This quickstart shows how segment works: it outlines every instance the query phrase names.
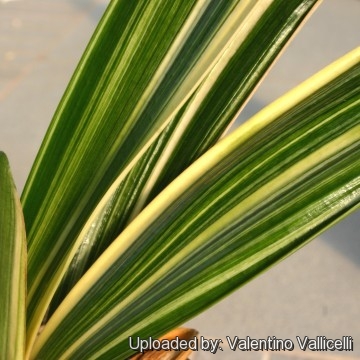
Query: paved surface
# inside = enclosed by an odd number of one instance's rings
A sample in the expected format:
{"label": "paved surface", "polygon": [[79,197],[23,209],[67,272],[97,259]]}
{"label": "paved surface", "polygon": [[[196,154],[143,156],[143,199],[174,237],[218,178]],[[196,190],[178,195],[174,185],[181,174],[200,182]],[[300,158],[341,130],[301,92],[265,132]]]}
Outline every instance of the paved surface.
{"label": "paved surface", "polygon": [[[321,360],[360,359],[360,245],[358,232],[360,216],[358,212],[308,245],[300,251],[187,324],[198,329],[204,337],[225,340],[226,336],[244,338],[248,336],[257,339],[272,336],[282,339],[291,339],[295,344],[295,350],[290,352],[233,352],[224,346],[224,352],[214,355],[204,352],[195,354],[194,359],[233,359],[256,360],[317,359]],[[105,7],[105,1],[86,0],[69,1],[22,0],[16,1],[0,2],[0,148],[8,154],[19,190],[23,187],[26,177],[51,117],[78,60],[95,26]],[[313,73],[353,48],[360,44],[360,0],[326,0],[306,25],[267,78],[245,110],[242,119],[246,118],[275,98]],[[296,341],[296,335],[303,337],[325,336],[329,338],[340,338],[346,334],[354,338],[354,352],[341,353],[300,351]]]}

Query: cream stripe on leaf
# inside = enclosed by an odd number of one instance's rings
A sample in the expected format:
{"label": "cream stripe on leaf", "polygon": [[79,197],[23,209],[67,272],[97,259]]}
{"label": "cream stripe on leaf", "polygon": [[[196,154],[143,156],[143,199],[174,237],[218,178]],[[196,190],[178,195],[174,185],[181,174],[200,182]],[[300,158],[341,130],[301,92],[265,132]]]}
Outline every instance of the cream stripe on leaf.
{"label": "cream stripe on leaf", "polygon": [[58,283],[76,249],[74,242],[98,201],[119,174],[124,178],[135,162],[185,102],[227,47],[233,36],[231,27],[240,22],[248,8],[239,5],[240,1],[172,1],[158,0],[129,2],[121,0],[112,2],[91,42],[55,115],[24,190],[22,199],[29,240],[28,342],[30,347]]}
{"label": "cream stripe on leaf", "polygon": [[25,316],[26,268],[26,243],[24,222],[20,203],[11,174],[7,158],[4,153],[0,152],[0,282],[1,286],[0,301],[0,359],[23,359],[25,348]]}
{"label": "cream stripe on leaf", "polygon": [[[203,81],[188,102],[181,110],[156,142],[149,149],[132,171],[116,190],[108,203],[107,208],[98,219],[94,227],[94,222],[88,224],[88,231],[85,235],[66,276],[52,303],[49,315],[55,310],[59,303],[85,271],[117,236],[131,219],[135,217],[148,202],[193,161],[214,144],[235,117],[273,61],[316,2],[312,1],[290,2],[273,1],[266,11],[255,8],[257,17],[251,12],[244,15],[244,22],[248,25],[240,28],[237,40],[239,44],[236,51],[231,57],[223,56],[216,64],[210,73]],[[244,3],[244,7],[252,6],[252,2]],[[247,21],[249,17],[254,17],[255,20]],[[281,10],[282,16],[277,16]],[[252,22],[255,26],[251,27]]]}
{"label": "cream stripe on leaf", "polygon": [[[29,240],[28,295],[28,349],[30,349],[51,299],[82,239],[96,223],[98,214],[94,208],[102,208],[109,186],[118,186],[160,133],[215,67],[232,59],[243,39],[252,38],[253,29],[259,32],[258,23],[263,15],[279,8],[281,1],[196,1],[192,2],[154,0],[147,2],[113,1],[90,44],[58,109],[38,156],[22,196]],[[314,5],[315,0],[297,0],[287,11],[299,13],[298,23]],[[288,37],[291,32],[283,31]],[[294,20],[288,27],[294,27]]]}
{"label": "cream stripe on leaf", "polygon": [[[69,294],[49,321],[35,344],[32,358],[66,359],[77,358],[122,359],[130,355],[127,336],[134,335],[143,337],[160,335],[194,315],[298,248],[347,214],[360,207],[360,49],[357,49],[265,109],[202,156],[151,202],[100,257]],[[72,333],[63,334],[70,327]]]}

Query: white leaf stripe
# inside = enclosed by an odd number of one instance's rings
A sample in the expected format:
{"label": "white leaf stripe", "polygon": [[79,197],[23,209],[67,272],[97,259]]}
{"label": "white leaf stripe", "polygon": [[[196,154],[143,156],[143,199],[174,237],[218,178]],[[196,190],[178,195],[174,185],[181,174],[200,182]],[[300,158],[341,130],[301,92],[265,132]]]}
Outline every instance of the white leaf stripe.
{"label": "white leaf stripe", "polygon": [[[89,213],[111,181],[123,170],[119,178],[123,178],[169,120],[188,98],[188,90],[197,86],[209,71],[227,41],[231,36],[225,19],[235,10],[224,1],[220,7],[214,2],[202,2],[205,7],[211,10],[205,14],[210,16],[208,20],[212,30],[202,40],[202,47],[197,51],[205,51],[203,56],[195,56],[188,54],[187,60],[183,57],[179,60],[182,64],[178,69],[175,79],[164,76],[165,81],[161,82],[162,89],[155,90],[151,102],[151,121],[149,121],[150,100],[145,102],[140,110],[136,111],[139,116],[135,123],[131,113],[120,127],[117,116],[112,113],[119,108],[112,102],[126,104],[125,108],[132,108],[130,102],[108,94],[101,83],[91,90],[97,100],[71,115],[79,118],[75,130],[70,132],[68,124],[66,131],[71,133],[71,142],[57,160],[55,154],[59,154],[58,141],[62,136],[55,132],[56,128],[62,129],[60,125],[60,119],[66,119],[67,124],[74,123],[68,119],[70,109],[75,99],[69,95],[69,102],[56,119],[43,148],[49,154],[41,166],[40,175],[36,175],[37,164],[28,183],[34,194],[40,191],[46,197],[41,200],[37,193],[35,201],[26,186],[23,197],[24,209],[29,231],[29,278],[28,311],[29,327],[28,344],[32,343],[43,315],[59,281],[76,249],[74,242],[81,227]],[[174,8],[181,13],[176,25],[180,26],[192,8],[191,3],[158,1],[153,0],[150,5],[157,3],[158,17],[154,14],[147,18],[150,24],[154,18],[156,23],[161,23],[161,15]],[[146,53],[146,48],[142,48],[140,52],[141,67],[132,64],[137,76],[147,64],[141,55],[144,51],[149,59],[152,55]],[[197,25],[192,29],[188,29],[191,36],[186,36],[190,41],[206,31]],[[114,79],[119,79],[122,72],[126,71],[127,62],[120,70],[113,67]],[[154,39],[146,44],[147,48],[157,42],[160,35],[152,29]],[[111,122],[122,129],[116,140]],[[217,31],[222,33],[220,41],[218,36],[214,44],[209,41]],[[94,165],[90,158],[98,158],[99,167],[94,175]],[[131,89],[126,88],[125,95],[135,102]],[[50,240],[54,250],[44,256],[43,252],[48,249]],[[44,172],[53,171],[55,163],[57,168],[54,176],[47,176]],[[112,77],[108,86],[116,93],[114,81]],[[104,147],[101,152],[93,143],[103,143]],[[190,70],[200,62],[202,70]],[[114,48],[114,58],[120,58],[118,49]],[[91,126],[86,125],[87,117],[92,115]],[[129,134],[138,139],[136,143],[129,139]],[[117,153],[112,152],[113,144],[117,144]],[[106,125],[102,120],[105,115],[109,115]],[[103,162],[99,158],[99,154],[106,154]],[[143,86],[137,93],[141,97],[144,90]],[[101,139],[112,137],[114,141],[104,141]],[[107,79],[107,69],[105,69],[103,81]],[[104,171],[106,164],[113,170]],[[172,40],[170,34],[167,39],[169,45]],[[173,23],[171,28],[173,33],[176,28]],[[182,87],[178,89],[176,83],[181,83]],[[45,159],[44,155],[39,155],[39,159]],[[109,100],[105,105],[103,102],[105,98]],[[228,8],[232,10],[228,12],[222,10]],[[241,18],[241,10],[236,16]],[[162,66],[161,61],[154,66]],[[37,218],[31,221],[36,212]],[[74,108],[81,108],[78,103]],[[36,181],[31,178],[39,176]],[[223,17],[215,17],[220,13]],[[163,25],[162,31],[166,30]],[[56,222],[51,221],[56,218]]]}
{"label": "white leaf stripe", "polygon": [[[67,93],[63,102],[42,148],[48,155],[38,155],[42,165],[36,165],[28,183],[32,192],[26,187],[23,197],[25,216],[29,233],[28,349],[30,349],[38,328],[53,295],[82,238],[89,230],[83,227],[86,223],[91,226],[96,219],[90,214],[110,184],[117,177],[114,185],[118,186],[161,131],[191,95],[194,90],[220,60],[229,61],[239,45],[239,39],[244,38],[245,29],[233,32],[234,26],[243,27],[242,20],[253,26],[248,29],[250,34],[258,18],[274,4],[280,4],[279,0],[268,1],[230,2],[190,2],[152,0],[147,6],[156,5],[157,16],[153,14],[146,20],[153,31],[139,37],[141,42],[144,36],[149,36],[143,47],[137,46],[137,55],[132,56],[132,73],[126,73],[128,62],[122,62],[124,51],[134,49],[130,45],[124,49],[119,45],[112,45],[123,36],[115,20],[126,16],[125,12],[115,14],[123,6],[133,6],[120,1],[112,9],[114,16],[106,26],[103,22],[100,27],[106,30],[102,37],[102,44],[88,48],[98,57],[99,64],[87,53],[84,58],[89,60],[78,67],[91,76],[75,77],[79,83],[70,85],[74,95]],[[194,26],[190,26],[177,56],[167,68],[169,73],[150,91],[151,99],[142,100],[154,75],[164,63],[164,56],[181,32],[181,27],[187,22],[187,18],[199,3],[206,7],[193,18]],[[136,27],[140,17],[148,9],[135,6],[130,12],[130,17],[121,23],[125,34],[133,20]],[[168,9],[174,16],[170,34],[168,30],[169,18],[164,17]],[[62,137],[72,139],[70,146],[65,150],[60,149],[68,143],[62,144]],[[305,3],[310,9],[316,1],[297,1],[298,7]],[[192,42],[197,42],[197,53],[190,51]],[[103,46],[110,47],[103,62]],[[106,32],[112,35],[106,42]],[[109,78],[111,69],[115,76]],[[89,96],[95,100],[88,103]],[[101,199],[99,209],[104,206]],[[142,105],[137,109],[139,100]],[[146,80],[142,75],[145,70]],[[116,152],[111,151],[116,146]],[[53,251],[48,253],[50,247]]]}
{"label": "white leaf stripe", "polygon": [[12,178],[6,156],[0,151],[0,281],[1,285],[0,308],[0,331],[1,335],[0,344],[0,359],[22,359],[24,352],[25,326],[25,306],[26,270],[26,244],[24,224],[21,207]]}
{"label": "white leaf stripe", "polygon": [[[131,327],[136,318],[132,316],[137,307],[148,306],[146,299],[151,298],[146,292],[154,286],[152,295],[161,298],[157,291],[157,281],[166,275],[170,269],[176,269],[176,264],[181,264],[186,254],[191,255],[195,249],[232,226],[241,213],[246,220],[247,213],[267,199],[269,187],[275,193],[286,188],[286,184],[301,178],[301,174],[326,168],[327,160],[344,150],[345,156],[341,163],[348,183],[359,178],[359,160],[347,163],[348,159],[359,159],[360,126],[359,105],[359,92],[349,91],[359,84],[360,70],[359,64],[360,50],[357,50],[324,71],[257,115],[251,121],[211,150],[176,180],[137,217],[94,265],[69,295],[63,304],[50,320],[36,346],[35,354],[49,347],[53,350],[55,337],[61,354],[64,348],[66,354],[80,354],[84,351],[95,354],[104,339],[99,334],[109,335],[106,329],[112,329],[114,339],[121,334],[120,321],[124,329]],[[231,175],[234,183],[241,188],[247,172],[242,169],[243,163],[236,165],[240,155],[246,156],[247,151],[252,152],[256,146],[260,149],[278,132],[279,141],[273,149],[274,154],[280,155],[287,138],[282,136],[286,122],[290,125],[299,124],[294,134],[288,129],[286,136],[291,139],[297,138],[300,151],[288,161],[285,156],[281,162],[275,155],[269,158],[269,169],[251,192],[236,198],[238,188],[234,185],[232,194],[235,198],[233,203],[219,199],[222,208],[212,224],[213,208],[203,215],[203,205],[186,207],[202,197],[207,205],[207,195],[215,200],[230,180],[228,172],[229,166],[236,166]],[[68,321],[73,322],[74,318],[80,320],[73,341],[66,338],[61,343],[56,335]],[[198,233],[185,233],[190,223],[208,218]],[[360,193],[356,188],[354,195],[345,206],[348,210],[357,206]],[[337,131],[318,138],[312,134],[331,126]],[[184,225],[174,224],[171,217],[180,215],[187,220]],[[326,228],[328,207],[323,207],[323,218],[319,217],[320,227],[322,219]],[[150,257],[154,247],[162,258]],[[338,100],[330,103],[328,107],[323,105],[329,97]],[[330,218],[343,214],[334,207],[334,213],[330,214]],[[254,158],[253,162],[256,166],[265,160]],[[337,185],[335,181],[329,190],[337,192]],[[96,298],[96,311],[89,312]],[[223,293],[210,295],[210,301]],[[296,222],[291,234],[297,234]],[[317,107],[324,112],[310,111]],[[294,251],[290,243],[287,252]],[[113,274],[121,272],[121,279]],[[261,256],[258,263],[261,269],[262,260]],[[167,247],[166,256],[161,252]],[[327,195],[320,192],[318,196],[322,197]],[[297,136],[303,131],[304,137]],[[350,148],[357,151],[346,152]],[[280,239],[288,237],[284,233]],[[347,122],[344,131],[341,127]],[[346,181],[342,186],[348,187]]]}
{"label": "white leaf stripe", "polygon": [[[164,274],[164,278],[161,279],[161,276],[157,275],[154,275],[154,278],[162,282],[157,286],[154,285],[156,284],[152,284],[150,278],[149,280],[150,284],[146,284],[149,286],[153,285],[149,293],[143,293],[139,301],[136,306],[136,302],[130,300],[132,299],[127,299],[126,303],[131,307],[127,308],[126,305],[122,310],[122,316],[120,317],[122,325],[116,325],[120,327],[120,332],[124,325],[131,323],[135,324],[139,321],[141,324],[141,320],[145,314],[141,311],[149,311],[151,314],[151,306],[153,305],[154,299],[159,298],[163,297],[163,306],[166,306],[167,300],[171,301],[171,296],[168,300],[169,295],[173,295],[175,294],[169,294],[172,284],[180,279],[171,279],[171,273],[177,273],[178,277],[183,277],[186,272],[190,272],[189,277],[195,285],[192,286],[188,283],[182,287],[182,291],[189,293],[192,288],[195,292],[199,284],[198,281],[202,282],[205,278],[204,274],[198,273],[199,267],[198,263],[199,259],[203,259],[202,255],[206,255],[200,253],[200,257],[196,261],[194,260],[197,271],[192,272],[188,270],[189,266],[189,262],[192,256],[195,256],[193,250],[199,246],[192,243],[191,245],[194,245],[194,248],[183,249],[186,251],[186,254],[180,252],[177,257],[181,260],[178,267],[179,270],[177,271],[176,267],[174,268],[171,263],[167,264],[168,269],[175,269],[170,272],[170,275],[167,275],[166,268],[161,269],[165,271],[160,271]],[[230,252],[231,256],[224,257],[225,254],[221,254],[214,252],[222,260],[220,261],[226,265],[240,262],[239,261],[238,253]],[[310,229],[314,228],[313,222],[319,220],[313,215],[312,218],[303,220],[304,230],[308,231],[310,227]],[[357,205],[359,205],[360,187],[360,177],[358,176],[356,184],[357,189],[353,195],[353,200],[357,200]],[[219,269],[225,270],[218,263],[212,266],[215,269],[207,269],[207,270],[211,277],[215,276]],[[99,333],[95,332],[94,338],[97,338],[106,335],[107,327],[106,326],[102,328],[98,328]],[[336,209],[336,206],[342,210],[341,207],[341,201],[332,206],[333,207],[328,207],[328,212],[331,212],[331,216],[333,213]],[[359,150],[360,152],[359,145],[355,154],[352,150],[350,153],[356,155],[350,160],[359,159]],[[87,346],[85,343],[80,346],[81,347],[77,350],[81,352],[83,351],[87,352]],[[246,258],[242,267],[248,268],[249,262]],[[112,334],[114,327],[113,321],[109,326],[109,330]],[[319,211],[320,206],[316,203],[313,207],[315,211]],[[90,344],[92,343],[91,339],[88,336],[86,342]],[[332,193],[329,197],[329,200],[334,200],[334,196]],[[156,296],[156,287],[160,291],[160,295]],[[345,193],[341,190],[337,195],[342,195]],[[357,166],[358,174],[360,165],[358,161]],[[226,229],[222,232],[222,237],[226,233]],[[283,244],[287,244],[286,241],[281,238]],[[222,279],[226,279],[228,277],[223,274]],[[267,254],[268,257],[271,253],[270,248]],[[348,204],[349,202],[344,199],[344,203]],[[285,217],[281,214],[280,218],[282,219]],[[181,291],[181,286],[180,289],[176,289],[177,292]],[[172,261],[176,264],[176,258]],[[221,250],[217,246],[217,250],[219,251]],[[273,239],[270,243],[274,243]],[[82,354],[78,354],[75,356],[79,356]],[[120,341],[121,336],[117,341]],[[299,236],[297,232],[295,235]],[[264,233],[263,236],[267,236]],[[259,262],[262,260],[259,258]],[[198,274],[195,277],[194,274]],[[137,294],[133,294],[134,297]],[[126,331],[124,335],[126,337]],[[265,197],[267,193],[266,190]],[[300,233],[302,231],[297,231]],[[114,313],[116,310],[114,308]],[[111,315],[109,313],[109,318]],[[278,248],[281,249],[281,246]],[[243,249],[240,251],[243,252]],[[213,272],[210,270],[214,270]],[[350,186],[351,189],[351,183]],[[107,335],[110,336],[110,334]]]}
{"label": "white leaf stripe", "polygon": [[[314,3],[309,1],[304,7],[294,3],[281,8],[283,16],[279,22],[276,9],[281,5],[275,1],[253,29],[252,41],[245,41],[238,49],[236,55],[232,56],[224,69],[224,64],[218,63],[210,74],[203,82],[193,97],[181,118],[177,117],[174,122],[180,121],[159,159],[155,158],[149,169],[154,167],[154,162],[159,161],[155,169],[142,177],[143,185],[133,177],[139,170],[135,168],[129,175],[125,183],[134,182],[136,188],[141,189],[146,183],[146,187],[139,196],[134,210],[128,215],[120,210],[124,208],[121,202],[128,204],[136,200],[133,195],[137,190],[130,187],[121,185],[123,190],[116,190],[119,200],[116,204],[117,208],[113,207],[113,199],[107,206],[109,210],[102,213],[107,213],[111,209],[116,216],[98,221],[102,223],[106,221],[118,229],[116,234],[111,230],[107,235],[101,228],[101,234],[93,232],[92,227],[90,232],[94,234],[94,239],[89,239],[87,234],[82,241],[87,244],[81,247],[81,252],[85,253],[96,242],[98,237],[102,237],[101,246],[96,246],[96,254],[90,257],[96,259],[105,247],[113,240],[123,227],[117,225],[126,222],[127,215],[131,219],[135,217],[147,202],[163,188],[179,173],[205,150],[214,143],[226,128],[253,88],[276,54],[286,42],[294,29],[298,25]],[[85,268],[78,259],[82,256],[79,252],[70,267]],[[69,288],[72,284],[66,278],[59,292],[63,292],[63,286]],[[52,307],[56,307],[61,297],[58,293]],[[142,161],[148,163],[148,159],[146,156]],[[266,25],[266,34],[262,31]],[[162,179],[157,177],[162,172]],[[166,137],[158,142],[166,141]],[[94,261],[90,260],[87,267]],[[223,70],[221,74],[217,69]],[[173,157],[174,153],[179,155]],[[126,193],[131,194],[130,198]],[[84,258],[88,256],[84,254]]]}

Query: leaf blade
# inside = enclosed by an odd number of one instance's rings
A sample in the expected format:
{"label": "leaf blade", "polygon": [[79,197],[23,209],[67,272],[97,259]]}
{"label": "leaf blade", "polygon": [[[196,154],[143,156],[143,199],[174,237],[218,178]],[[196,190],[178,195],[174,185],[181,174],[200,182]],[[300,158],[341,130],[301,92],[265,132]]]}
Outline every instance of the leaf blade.
{"label": "leaf blade", "polygon": [[[70,257],[73,243],[92,209],[112,181],[121,171],[128,172],[135,161],[169,120],[169,116],[177,110],[189,95],[185,90],[195,87],[204,76],[231,34],[227,26],[221,30],[222,38],[216,40],[216,44],[208,50],[207,45],[221,27],[223,19],[228,17],[239,0],[226,2],[222,6],[202,0],[189,2],[156,0],[144,2],[113,1],[100,24],[57,111],[25,187],[22,198],[29,242],[28,343],[32,342],[54,291],[54,284],[58,283],[58,273],[64,271],[66,259]],[[203,52],[200,58],[185,46],[193,41],[197,42]],[[133,78],[142,78],[145,73],[148,79],[141,84]],[[138,64],[133,71],[127,71],[130,62]],[[207,23],[202,29],[199,25],[199,17]],[[50,274],[49,267],[53,275],[51,280],[43,278]],[[95,172],[92,159],[96,159],[97,168]],[[141,39],[140,43],[134,45],[135,39]],[[123,107],[127,108],[127,114],[123,115]],[[101,150],[92,144],[101,144]],[[168,74],[170,69],[176,69],[174,73]],[[105,58],[103,48],[107,49]],[[144,55],[149,61],[143,61]],[[178,89],[178,83],[184,85]],[[127,82],[121,81],[125,77]]]}
{"label": "leaf blade", "polygon": [[[84,236],[84,240],[70,267],[70,271],[52,305],[55,310],[59,303],[83,273],[96,259],[135,216],[168,184],[189,165],[217,141],[244,105],[266,71],[297,28],[317,2],[284,2],[273,1],[266,10],[253,8],[258,17],[254,26],[249,25],[255,20],[244,21],[248,28],[243,33],[241,43],[230,59],[220,60],[199,86],[187,103],[179,112],[164,131],[159,139],[151,147],[115,192],[102,219],[96,222],[102,226],[96,227],[97,231],[89,224],[89,232]],[[281,11],[282,17],[278,16]]]}
{"label": "leaf blade", "polygon": [[[335,222],[360,206],[360,49],[357,49],[261,112],[236,132],[210,150],[157,197],[118,238],[100,258],[73,290],[50,320],[34,349],[34,354],[48,354],[46,348],[53,350],[58,344],[57,355],[66,357],[88,355],[92,358],[120,358],[128,356],[127,337],[157,335],[187,319],[296,249]],[[71,339],[60,338],[61,328],[76,320],[78,325]],[[121,279],[115,274],[121,271]]]}
{"label": "leaf blade", "polygon": [[[43,144],[22,196],[25,218],[29,234],[28,344],[30,348],[53,295],[77,247],[77,239],[85,224],[93,221],[92,212],[115,179],[124,179],[136,162],[211,71],[220,64],[226,64],[234,54],[244,38],[270,6],[283,3],[279,0],[214,1],[194,0],[190,2],[154,0],[144,3],[120,0],[112,2],[91,43],[55,115],[53,123]],[[311,8],[316,0],[297,0],[294,4]]]}
{"label": "leaf blade", "polygon": [[26,255],[25,232],[24,224],[20,202],[11,175],[8,162],[4,153],[0,152],[0,262],[0,281],[1,285],[0,308],[0,331],[1,335],[0,344],[0,358],[7,359],[18,359],[23,358],[25,337],[25,299],[26,277]]}

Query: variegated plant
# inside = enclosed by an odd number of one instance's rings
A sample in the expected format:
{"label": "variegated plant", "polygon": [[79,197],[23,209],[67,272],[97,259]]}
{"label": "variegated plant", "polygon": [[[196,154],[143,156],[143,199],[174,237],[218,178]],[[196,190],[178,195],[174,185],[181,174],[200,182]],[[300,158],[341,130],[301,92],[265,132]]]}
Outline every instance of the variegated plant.
{"label": "variegated plant", "polygon": [[217,142],[242,108],[280,52],[319,1],[313,0],[113,0],[93,36],[55,114],[27,181],[21,200],[26,227],[27,257],[21,207],[16,195],[5,156],[0,154],[0,275],[2,287],[0,302],[0,359],[125,359],[133,353],[128,344],[129,336],[160,336],[192,317],[306,243],[330,226],[360,206],[360,49],[353,51],[261,111],[230,135]]}

